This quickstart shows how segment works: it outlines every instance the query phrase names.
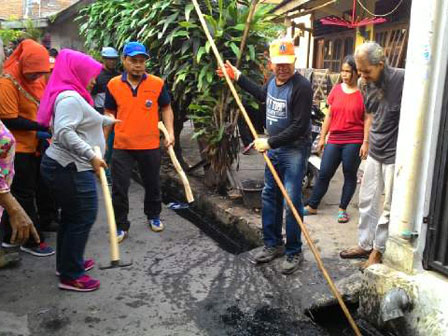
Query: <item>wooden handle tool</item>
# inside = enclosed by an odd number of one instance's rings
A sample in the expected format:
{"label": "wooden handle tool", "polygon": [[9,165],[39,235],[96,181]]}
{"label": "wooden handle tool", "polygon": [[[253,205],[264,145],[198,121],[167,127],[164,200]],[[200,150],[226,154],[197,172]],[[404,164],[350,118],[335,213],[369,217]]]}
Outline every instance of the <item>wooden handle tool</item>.
{"label": "wooden handle tool", "polygon": [[[184,186],[186,196],[188,203],[190,203],[194,202],[194,197],[187,177],[178,160],[176,156],[172,145],[167,148],[167,149],[172,162],[175,168],[181,179]],[[159,130],[163,133],[165,138],[167,139],[169,138],[169,134],[165,126],[162,121],[159,121],[158,126]]]}

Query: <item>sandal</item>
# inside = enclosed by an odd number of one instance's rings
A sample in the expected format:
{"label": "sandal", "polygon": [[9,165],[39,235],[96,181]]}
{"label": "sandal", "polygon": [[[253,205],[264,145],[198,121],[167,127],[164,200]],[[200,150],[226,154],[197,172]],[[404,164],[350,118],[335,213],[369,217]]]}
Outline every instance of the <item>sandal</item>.
{"label": "sandal", "polygon": [[349,248],[344,250],[340,252],[340,257],[343,259],[351,259],[364,258],[368,258],[371,252],[371,250],[367,251],[358,246],[359,247]]}
{"label": "sandal", "polygon": [[339,211],[338,214],[338,219],[337,217],[338,223],[346,223],[348,222],[350,218],[347,212],[345,211]]}
{"label": "sandal", "polygon": [[[307,207],[304,207],[303,216],[309,216],[316,215],[317,213],[317,209],[314,209],[309,206],[305,206]],[[312,212],[308,209],[312,209],[316,212]]]}

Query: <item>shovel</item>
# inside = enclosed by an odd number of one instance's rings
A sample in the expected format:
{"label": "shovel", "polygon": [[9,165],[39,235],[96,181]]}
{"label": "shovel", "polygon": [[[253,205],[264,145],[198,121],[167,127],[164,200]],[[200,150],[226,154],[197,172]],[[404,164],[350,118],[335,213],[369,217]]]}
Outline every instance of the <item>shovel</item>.
{"label": "shovel", "polygon": [[[104,168],[100,167],[99,175],[103,193],[106,211],[109,230],[110,256],[110,265],[106,266],[100,266],[100,269],[109,269],[113,268],[124,267],[132,265],[132,261],[128,263],[124,263],[120,261],[119,248],[118,249],[117,232],[114,211],[112,204],[112,201],[105,173]],[[97,156],[102,157],[101,151],[99,147],[95,145],[94,149]]]}

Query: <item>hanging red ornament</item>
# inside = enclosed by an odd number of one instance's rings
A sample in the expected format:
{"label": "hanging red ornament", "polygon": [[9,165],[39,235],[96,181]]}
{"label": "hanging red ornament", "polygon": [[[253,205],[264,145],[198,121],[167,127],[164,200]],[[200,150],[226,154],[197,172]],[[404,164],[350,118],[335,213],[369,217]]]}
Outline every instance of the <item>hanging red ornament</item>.
{"label": "hanging red ornament", "polygon": [[371,24],[377,24],[386,22],[387,20],[381,17],[369,18],[365,18],[361,20],[355,19],[356,9],[356,0],[353,0],[353,6],[351,22],[343,18],[337,17],[328,17],[320,19],[320,22],[325,25],[330,25],[346,27],[352,29],[358,27],[365,26]]}

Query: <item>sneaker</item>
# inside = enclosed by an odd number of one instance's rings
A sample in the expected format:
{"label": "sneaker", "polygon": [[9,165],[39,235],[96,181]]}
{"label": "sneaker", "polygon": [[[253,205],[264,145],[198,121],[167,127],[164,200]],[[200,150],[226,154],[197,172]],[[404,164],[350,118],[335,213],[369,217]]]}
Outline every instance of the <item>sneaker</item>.
{"label": "sneaker", "polygon": [[271,261],[276,258],[279,257],[283,256],[285,252],[283,244],[278,246],[271,247],[267,247],[265,246],[261,251],[256,254],[254,258],[256,263],[265,263]]}
{"label": "sneaker", "polygon": [[49,246],[45,243],[41,243],[37,246],[33,247],[29,247],[21,246],[20,249],[21,250],[35,256],[42,257],[50,256],[54,254],[55,254],[55,250]]}
{"label": "sneaker", "polygon": [[149,225],[152,230],[152,231],[156,232],[160,232],[164,230],[164,226],[160,219],[159,218],[155,218],[153,219],[149,219]]}
{"label": "sneaker", "polygon": [[122,230],[118,230],[117,233],[117,239],[118,243],[121,243],[128,235],[128,231]]}
{"label": "sneaker", "polygon": [[9,248],[16,248],[20,246],[19,244],[11,244],[6,242],[2,242],[1,246],[4,248],[8,249]]}
{"label": "sneaker", "polygon": [[[95,263],[93,259],[88,259],[84,261],[84,270],[87,271],[92,270],[90,269],[94,268]],[[55,271],[56,276],[60,276],[60,271],[59,273],[56,269],[56,273]]]}
{"label": "sneaker", "polygon": [[73,280],[61,279],[59,284],[58,286],[60,289],[76,291],[81,292],[86,292],[93,291],[99,288],[100,286],[100,281],[92,278],[87,275],[83,275],[77,279]]}
{"label": "sneaker", "polygon": [[304,253],[297,253],[299,254],[291,255],[287,256],[283,263],[282,264],[282,273],[285,274],[290,274],[297,270],[304,259],[303,254]]}
{"label": "sneaker", "polygon": [[84,270],[87,271],[88,271],[94,268],[95,264],[95,263],[93,259],[88,259],[84,261]]}

